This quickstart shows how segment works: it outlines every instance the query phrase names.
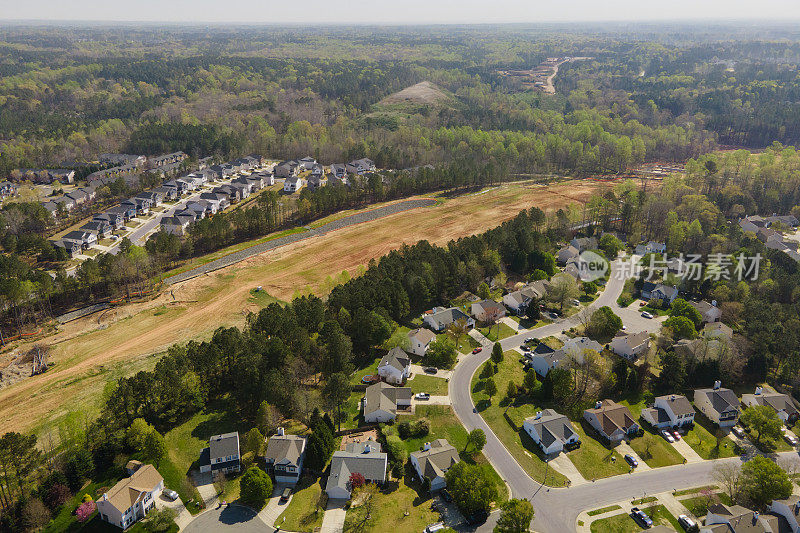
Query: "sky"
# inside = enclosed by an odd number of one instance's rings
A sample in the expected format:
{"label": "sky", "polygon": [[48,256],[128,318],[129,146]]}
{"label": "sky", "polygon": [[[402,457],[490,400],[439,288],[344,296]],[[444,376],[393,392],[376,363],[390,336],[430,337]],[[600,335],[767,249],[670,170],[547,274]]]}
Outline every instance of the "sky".
{"label": "sky", "polygon": [[42,20],[164,22],[216,22],[330,24],[432,24],[569,22],[657,20],[770,20],[783,21],[800,19],[800,0],[506,0],[264,0],[0,0],[0,20]]}

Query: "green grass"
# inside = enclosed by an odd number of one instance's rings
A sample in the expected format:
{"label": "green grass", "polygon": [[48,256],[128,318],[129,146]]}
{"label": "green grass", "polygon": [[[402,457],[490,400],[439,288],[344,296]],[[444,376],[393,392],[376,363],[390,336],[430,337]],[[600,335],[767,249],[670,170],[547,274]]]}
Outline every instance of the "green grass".
{"label": "green grass", "polygon": [[683,456],[669,443],[664,438],[645,427],[644,436],[633,439],[630,444],[634,451],[644,460],[646,464],[652,468],[681,464],[684,462]]}
{"label": "green grass", "polygon": [[731,505],[730,497],[724,493],[718,493],[711,495],[710,499],[704,496],[695,496],[690,498],[680,499],[679,502],[685,506],[695,517],[701,517],[707,514],[708,506],[717,503],[723,503],[727,505]]}
{"label": "green grass", "polygon": [[361,391],[355,392],[355,391],[350,394],[349,398],[345,403],[343,407],[345,418],[341,423],[341,429],[353,429],[359,427],[362,420],[363,420],[360,411],[360,400],[364,397],[365,393]]}
{"label": "green grass", "polygon": [[691,488],[673,492],[673,496],[677,497],[686,495],[690,494],[694,494],[704,490],[716,491],[719,488],[715,485],[707,485],[698,487],[694,488]]}
{"label": "green grass", "polygon": [[[508,406],[505,396],[508,384],[512,380],[519,386],[522,382],[524,373],[516,352],[505,352],[505,358],[498,366],[498,373],[493,377],[498,387],[498,394],[490,401],[483,389],[480,376],[483,367],[475,373],[471,386],[473,400],[480,414],[524,470],[537,481],[544,482],[548,485],[559,487],[567,485],[567,478],[546,465],[540,449],[522,428],[523,420],[541,410],[530,398],[522,398]],[[506,416],[513,421],[519,429],[514,428]]]}
{"label": "green grass", "polygon": [[377,374],[377,368],[382,356],[374,359],[375,360],[363,359],[357,362],[356,363],[356,370],[351,374],[350,381],[351,385],[357,385],[362,384],[361,380],[364,376]]}
{"label": "green grass", "polygon": [[517,332],[504,323],[501,322],[491,327],[483,327],[477,329],[491,341],[495,342],[516,334]]}
{"label": "green grass", "polygon": [[588,480],[604,478],[627,473],[630,469],[623,456],[613,449],[608,448],[593,437],[588,436],[596,434],[594,429],[582,420],[580,423],[573,423],[580,436],[581,445],[578,449],[568,452],[567,455],[584,478]]}
{"label": "green grass", "polygon": [[657,500],[658,498],[654,496],[649,496],[651,497],[647,497],[631,501],[632,505],[636,506],[640,506],[647,503],[650,503]]}
{"label": "green grass", "polygon": [[426,392],[432,395],[439,396],[446,396],[448,393],[448,381],[442,378],[420,374],[415,374],[413,378],[407,382],[407,386],[410,386],[412,393]]}
{"label": "green grass", "polygon": [[594,516],[617,510],[622,508],[618,505],[612,505],[610,506],[604,507],[591,511],[590,510],[587,514],[590,516]]}
{"label": "green grass", "polygon": [[324,492],[322,486],[326,478],[316,478],[304,476],[294,489],[292,499],[274,524],[285,530],[305,533],[314,531],[314,529],[321,526],[325,508],[324,499],[320,499]]}
{"label": "green grass", "polygon": [[283,303],[282,301],[272,296],[262,289],[263,290],[257,290],[257,288],[250,289],[250,296],[248,299],[249,302],[254,303],[258,305],[263,308],[267,306],[272,303]]}
{"label": "green grass", "polygon": [[98,496],[98,489],[104,488],[105,489],[111,488],[118,480],[117,478],[110,478],[88,484],[80,490],[62,506],[58,513],[48,524],[43,531],[46,533],[54,533],[78,531],[82,529],[92,531],[86,527],[93,521],[90,521],[86,524],[80,524],[75,518],[74,513],[77,508],[82,502],[83,494],[89,494],[92,498],[96,500]]}
{"label": "green grass", "polygon": [[[591,523],[590,530],[593,533],[638,533],[642,531],[642,527],[628,514],[619,514],[608,518],[598,520]],[[673,527],[677,531],[683,531],[674,516],[662,505],[652,507],[643,509],[653,521],[655,526],[661,524]]]}
{"label": "green grass", "polygon": [[683,438],[702,458],[707,460],[721,458],[737,456],[734,443],[727,435],[722,440],[719,447],[713,433],[713,424],[699,412],[695,414],[695,423],[693,428],[685,434]]}

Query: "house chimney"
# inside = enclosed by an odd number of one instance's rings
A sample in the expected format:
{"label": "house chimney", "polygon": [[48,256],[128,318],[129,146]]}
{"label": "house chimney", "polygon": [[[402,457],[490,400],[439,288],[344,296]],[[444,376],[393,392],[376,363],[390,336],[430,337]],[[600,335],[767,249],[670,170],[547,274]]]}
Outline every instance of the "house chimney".
{"label": "house chimney", "polygon": [[537,411],[535,415],[535,419],[537,419],[537,420],[541,418],[541,411]]}
{"label": "house chimney", "polygon": [[712,300],[711,304],[713,307],[717,307],[717,302],[716,300]]}
{"label": "house chimney", "polygon": [[760,395],[762,391],[762,388],[759,386],[757,386],[755,390],[755,395]]}
{"label": "house chimney", "polygon": [[276,435],[279,436],[284,436],[285,434],[284,428],[282,427],[278,427],[276,431]]}
{"label": "house chimney", "polygon": [[721,381],[717,380],[714,382],[713,389],[713,390],[717,390],[720,389],[721,385]]}
{"label": "house chimney", "polygon": [[595,409],[600,409],[602,405],[602,403],[601,401],[597,401],[595,405]]}
{"label": "house chimney", "polygon": [[427,451],[431,449],[431,445],[430,442],[425,442],[423,447],[423,451]]}

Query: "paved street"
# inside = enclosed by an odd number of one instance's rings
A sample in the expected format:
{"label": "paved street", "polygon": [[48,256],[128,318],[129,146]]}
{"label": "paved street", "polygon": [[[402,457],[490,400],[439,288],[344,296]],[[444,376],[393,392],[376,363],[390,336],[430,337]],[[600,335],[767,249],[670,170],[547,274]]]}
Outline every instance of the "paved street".
{"label": "paved street", "polygon": [[205,533],[213,531],[215,533],[254,533],[273,532],[275,529],[265,524],[252,509],[239,505],[229,505],[210,509],[199,515],[183,529],[184,533]]}
{"label": "paved street", "polygon": [[[527,498],[532,501],[536,514],[533,526],[539,533],[561,533],[575,530],[578,514],[586,508],[594,508],[655,493],[698,486],[712,482],[712,469],[717,462],[741,462],[739,457],[734,458],[690,463],[655,469],[637,471],[631,474],[617,476],[568,488],[551,489],[533,480],[516,461],[474,408],[470,392],[470,385],[473,374],[490,357],[490,351],[485,351],[462,358],[454,370],[449,389],[452,404],[456,414],[468,431],[480,427],[486,434],[487,440],[483,452],[510,488],[515,498]],[[557,334],[581,322],[576,316],[501,340],[504,351],[519,346],[528,336],[543,337]],[[617,312],[616,300],[621,293],[625,282],[616,275],[620,268],[619,262],[613,262],[610,279],[602,294],[586,308],[589,313],[606,304]],[[800,466],[800,459],[796,451],[778,454],[781,460],[794,462]],[[656,320],[643,319],[642,330],[652,331],[659,325]],[[490,531],[492,525],[488,523],[478,531]],[[626,322],[627,330],[633,332],[637,330]]]}

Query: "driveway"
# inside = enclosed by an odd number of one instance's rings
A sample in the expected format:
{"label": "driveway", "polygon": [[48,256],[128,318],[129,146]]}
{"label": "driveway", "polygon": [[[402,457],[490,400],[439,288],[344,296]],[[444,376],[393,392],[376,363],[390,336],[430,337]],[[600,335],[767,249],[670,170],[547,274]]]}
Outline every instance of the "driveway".
{"label": "driveway", "polygon": [[209,532],[220,533],[253,533],[274,532],[273,528],[264,523],[252,509],[239,505],[228,505],[211,509],[199,515],[183,529],[184,533],[205,533]]}
{"label": "driveway", "polygon": [[273,494],[263,509],[258,514],[259,518],[266,524],[274,527],[276,521],[290,503],[294,495],[294,490],[286,502],[280,502],[280,496],[282,492],[287,485],[280,485],[276,484],[274,488]]}
{"label": "driveway", "polygon": [[327,505],[321,527],[321,533],[342,533],[346,514],[345,505],[348,500],[337,500],[329,499]]}
{"label": "driveway", "polygon": [[175,521],[178,525],[181,530],[188,525],[193,519],[192,515],[189,512],[180,498],[178,498],[174,501],[169,500],[162,493],[155,501],[156,508],[159,509],[169,508],[174,510],[177,514]]}
{"label": "driveway", "polygon": [[217,499],[217,491],[213,484],[211,473],[200,473],[194,472],[193,479],[197,489],[204,502],[208,505],[212,502]]}
{"label": "driveway", "polygon": [[[436,377],[444,379],[450,379],[452,376],[452,370],[446,370],[438,369],[436,374],[430,374],[425,372],[423,366],[415,364],[410,364],[410,370],[414,376],[420,375],[421,376],[423,375],[432,377]],[[413,380],[413,376],[411,379]]]}

